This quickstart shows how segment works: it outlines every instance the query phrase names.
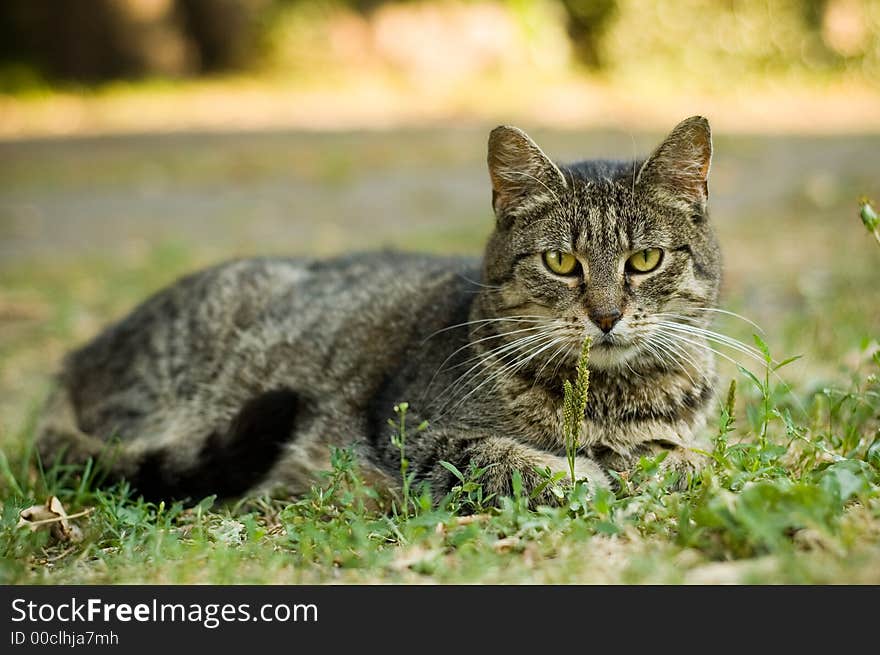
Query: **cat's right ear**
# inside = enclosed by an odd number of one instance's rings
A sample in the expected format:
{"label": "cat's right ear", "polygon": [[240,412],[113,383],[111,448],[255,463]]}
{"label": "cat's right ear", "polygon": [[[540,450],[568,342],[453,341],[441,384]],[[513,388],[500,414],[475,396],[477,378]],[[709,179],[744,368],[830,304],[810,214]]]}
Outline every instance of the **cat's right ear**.
{"label": "cat's right ear", "polygon": [[492,186],[492,200],[494,211],[499,219],[518,209],[523,209],[528,206],[530,198],[548,194],[552,197],[567,185],[564,175],[525,132],[513,126],[498,126],[490,133],[488,147],[488,165]]}

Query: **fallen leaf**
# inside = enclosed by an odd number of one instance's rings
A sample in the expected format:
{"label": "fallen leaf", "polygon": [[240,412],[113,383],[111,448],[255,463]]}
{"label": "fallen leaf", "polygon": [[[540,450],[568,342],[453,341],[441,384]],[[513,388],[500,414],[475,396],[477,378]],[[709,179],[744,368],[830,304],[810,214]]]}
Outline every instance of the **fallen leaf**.
{"label": "fallen leaf", "polygon": [[48,527],[53,537],[59,541],[79,542],[83,536],[81,529],[70,521],[72,519],[85,516],[91,512],[91,508],[82,511],[72,515],[68,515],[61,501],[56,496],[50,496],[44,505],[35,505],[20,511],[20,517],[17,527],[27,527],[33,531]]}
{"label": "fallen leaf", "polygon": [[507,552],[519,546],[521,542],[520,538],[516,536],[511,536],[499,539],[493,544],[493,549],[497,552],[502,553]]}
{"label": "fallen leaf", "polygon": [[439,535],[446,535],[448,527],[456,527],[469,525],[478,522],[491,518],[489,514],[475,514],[473,515],[467,515],[450,519],[449,523],[438,522],[435,527],[435,533]]}

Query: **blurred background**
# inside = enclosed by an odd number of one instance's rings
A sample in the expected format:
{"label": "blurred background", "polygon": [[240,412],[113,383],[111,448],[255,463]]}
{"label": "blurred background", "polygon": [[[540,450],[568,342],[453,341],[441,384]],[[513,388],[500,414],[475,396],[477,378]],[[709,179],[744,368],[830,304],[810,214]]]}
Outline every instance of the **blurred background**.
{"label": "blurred background", "polygon": [[737,130],[854,131],[880,123],[875,104],[880,76],[880,3],[876,0],[465,0],[105,0],[5,0],[0,7],[0,91],[18,100],[5,99],[0,109],[1,136],[216,129],[386,127],[515,116],[549,125],[655,127],[679,116],[682,105],[697,106]]}
{"label": "blurred background", "polygon": [[[880,0],[428,0],[4,0],[0,5],[0,440],[26,436],[60,355],[159,287],[192,268],[236,256],[279,253],[321,255],[383,246],[478,255],[492,225],[485,157],[487,131],[500,122],[522,126],[557,160],[645,155],[679,120],[694,114],[706,115],[713,125],[716,147],[710,182],[712,211],[726,258],[724,305],[760,323],[778,357],[805,354],[790,374],[807,389],[844,378],[864,360],[880,330],[879,254],[856,218],[859,195],[880,197]],[[718,327],[747,341],[753,327],[732,320]]]}

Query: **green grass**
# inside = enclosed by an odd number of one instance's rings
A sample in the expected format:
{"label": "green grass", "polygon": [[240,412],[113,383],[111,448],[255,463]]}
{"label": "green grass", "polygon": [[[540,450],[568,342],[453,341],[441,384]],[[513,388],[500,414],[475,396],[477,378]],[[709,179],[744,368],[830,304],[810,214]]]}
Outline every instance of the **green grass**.
{"label": "green grass", "polygon": [[[356,463],[347,451],[333,452],[333,469],[303,498],[292,500],[255,499],[219,505],[210,497],[191,507],[143,502],[125,483],[102,489],[98,470],[38,463],[31,445],[34,412],[25,417],[17,433],[4,439],[0,467],[0,583],[147,583],[464,582],[693,582],[880,583],[880,359],[875,342],[865,339],[855,367],[842,373],[833,384],[793,389],[781,379],[788,368],[776,366],[763,341],[758,341],[769,366],[734,371],[739,383],[719,403],[711,464],[682,491],[674,491],[675,473],[663,473],[658,459],[643,459],[633,473],[621,477],[619,491],[592,490],[584,483],[567,488],[561,506],[532,509],[515,479],[513,498],[485,498],[478,482],[483,471],[450,469],[460,481],[445,499],[431,499],[425,490],[408,483],[402,496],[386,502],[358,476]],[[20,510],[44,500],[55,494],[70,513],[93,507],[88,517],[76,521],[86,535],[80,543],[53,543],[48,532],[16,528]],[[127,275],[115,270],[122,291],[118,302],[93,291],[102,313],[117,314],[125,298],[138,297],[186,265],[186,257],[173,249],[160,251]],[[42,332],[28,335],[31,360],[49,340],[72,340],[78,333],[68,302],[59,292]],[[88,264],[85,272],[60,279],[40,278],[40,287],[51,297],[53,284],[73,289],[93,278],[98,269]],[[405,460],[405,406],[389,421],[400,428],[395,437],[401,456],[401,475],[411,483]],[[20,340],[3,352],[6,363],[25,347]],[[22,273],[18,282],[32,281],[32,275]]]}

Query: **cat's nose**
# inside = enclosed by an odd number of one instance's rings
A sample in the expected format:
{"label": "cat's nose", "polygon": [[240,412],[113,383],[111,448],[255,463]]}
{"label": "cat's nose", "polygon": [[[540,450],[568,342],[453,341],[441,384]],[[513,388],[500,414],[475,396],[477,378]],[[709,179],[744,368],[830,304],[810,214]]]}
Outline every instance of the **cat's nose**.
{"label": "cat's nose", "polygon": [[622,315],[620,311],[615,309],[597,312],[589,311],[589,318],[606,334],[610,332],[621,317]]}

